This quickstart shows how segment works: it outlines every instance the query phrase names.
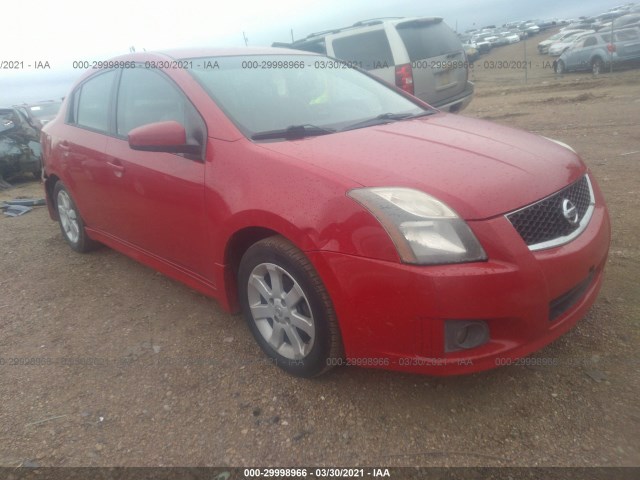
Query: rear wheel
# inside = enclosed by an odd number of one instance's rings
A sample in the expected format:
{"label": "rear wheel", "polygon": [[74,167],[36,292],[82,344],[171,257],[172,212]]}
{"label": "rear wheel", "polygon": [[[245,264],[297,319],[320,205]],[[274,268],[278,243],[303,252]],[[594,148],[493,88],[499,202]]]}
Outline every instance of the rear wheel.
{"label": "rear wheel", "polygon": [[596,58],[592,60],[592,71],[593,75],[599,75],[603,70],[603,60],[598,57],[596,57]]}
{"label": "rear wheel", "polygon": [[96,243],[87,236],[84,223],[79,213],[76,205],[70,194],[62,182],[58,181],[54,188],[54,198],[59,220],[60,227],[64,238],[71,248],[78,252],[82,253],[87,252],[95,248]]}
{"label": "rear wheel", "polygon": [[342,344],[336,317],[330,298],[315,270],[302,251],[280,236],[275,236],[260,241],[249,248],[241,260],[238,278],[238,288],[243,314],[257,342],[266,354],[282,369],[293,375],[301,377],[312,377],[323,373],[331,368],[342,355]]}

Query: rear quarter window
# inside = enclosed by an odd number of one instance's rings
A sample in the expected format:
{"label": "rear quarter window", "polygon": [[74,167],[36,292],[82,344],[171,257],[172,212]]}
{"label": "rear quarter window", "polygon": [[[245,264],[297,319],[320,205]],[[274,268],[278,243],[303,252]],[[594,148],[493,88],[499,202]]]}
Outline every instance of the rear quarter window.
{"label": "rear quarter window", "polygon": [[461,42],[454,32],[444,23],[440,21],[436,23],[410,22],[398,24],[396,28],[404,43],[411,61],[421,60],[444,55],[462,50]]}
{"label": "rear quarter window", "polygon": [[626,41],[637,40],[639,37],[637,31],[631,30],[628,30],[624,31],[616,32],[615,37],[617,41]]}
{"label": "rear quarter window", "polygon": [[357,62],[363,69],[370,70],[378,68],[383,68],[394,65],[393,57],[385,30],[377,30],[335,39],[332,42],[334,54],[337,58],[348,61]]}
{"label": "rear quarter window", "polygon": [[322,54],[326,54],[326,48],[324,39],[312,42],[308,42],[297,44],[294,48],[305,51]]}

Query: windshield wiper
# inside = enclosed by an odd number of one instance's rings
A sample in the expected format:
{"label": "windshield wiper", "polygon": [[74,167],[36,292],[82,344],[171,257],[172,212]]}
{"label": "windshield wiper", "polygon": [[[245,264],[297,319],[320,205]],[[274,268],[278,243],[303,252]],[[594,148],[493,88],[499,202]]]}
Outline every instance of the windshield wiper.
{"label": "windshield wiper", "polygon": [[372,126],[386,124],[394,121],[418,118],[418,117],[427,116],[437,112],[434,110],[427,110],[416,114],[408,113],[384,113],[372,118],[355,123],[344,128],[340,131],[344,131]]}
{"label": "windshield wiper", "polygon": [[252,135],[251,139],[255,140],[276,139],[283,138],[289,140],[298,139],[310,136],[316,136],[329,134],[337,132],[335,129],[326,128],[308,124],[304,124],[300,125],[293,125],[283,129],[260,132]]}

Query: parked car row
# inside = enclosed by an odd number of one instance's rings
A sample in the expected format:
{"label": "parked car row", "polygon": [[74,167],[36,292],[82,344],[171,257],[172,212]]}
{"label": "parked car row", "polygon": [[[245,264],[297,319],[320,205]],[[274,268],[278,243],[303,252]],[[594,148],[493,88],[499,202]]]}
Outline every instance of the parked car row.
{"label": "parked car row", "polygon": [[[572,57],[575,57],[575,50],[582,47],[585,40],[589,36],[588,46],[593,46],[593,36],[596,32],[600,34],[611,34],[621,30],[633,28],[640,28],[640,6],[629,4],[624,6],[620,6],[598,15],[591,17],[582,17],[577,21],[572,21],[558,32],[538,44],[538,50],[540,54],[548,54],[553,57],[559,57],[570,48],[574,50]],[[571,63],[565,59],[562,64],[566,67]],[[594,65],[587,65],[584,69],[592,68]],[[631,35],[622,33],[621,38]],[[597,36],[595,37],[601,40],[605,37]]]}
{"label": "parked car row", "polygon": [[[477,51],[477,55],[489,53],[493,48],[513,44],[546,30],[560,23],[560,20],[536,21],[513,22],[499,27],[492,25],[479,30],[469,30],[463,34],[458,35],[467,50],[472,49]],[[476,57],[469,60],[474,61]]]}
{"label": "parked car row", "polygon": [[591,17],[580,17],[579,19],[570,21],[566,28],[569,29],[581,29],[599,31],[608,29],[610,30],[613,24],[614,29],[623,27],[638,23],[640,12],[640,5],[628,5],[623,8],[613,10]]}

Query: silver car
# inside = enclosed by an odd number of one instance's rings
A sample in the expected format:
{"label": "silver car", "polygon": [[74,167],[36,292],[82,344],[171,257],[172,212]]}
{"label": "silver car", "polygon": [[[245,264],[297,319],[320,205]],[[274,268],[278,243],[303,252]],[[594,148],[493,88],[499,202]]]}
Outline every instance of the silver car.
{"label": "silver car", "polygon": [[585,32],[587,30],[573,29],[569,29],[567,30],[563,30],[553,35],[546,40],[542,41],[538,44],[538,50],[540,54],[548,53],[549,49],[552,44],[560,42],[567,41],[572,37],[578,34]]}
{"label": "silver car", "polygon": [[640,31],[635,28],[618,30],[613,33],[613,41],[611,33],[600,32],[585,36],[576,41],[570,48],[565,51],[555,63],[555,69],[557,73],[564,73],[569,71],[590,70],[595,76],[610,66],[614,67],[625,63],[640,62]]}
{"label": "silver car", "polygon": [[408,92],[437,108],[453,112],[462,110],[470,103],[474,93],[474,84],[468,81],[468,64],[464,49],[459,38],[440,18],[420,17],[416,18],[387,18],[362,21],[349,27],[316,33],[290,44],[274,43],[273,46],[283,46],[320,53],[345,61],[349,65],[359,67]]}
{"label": "silver car", "polygon": [[588,35],[596,32],[592,30],[584,30],[580,31],[574,31],[571,35],[567,37],[562,40],[552,43],[549,47],[547,53],[551,56],[560,56],[563,52],[569,48],[580,39],[584,38]]}

